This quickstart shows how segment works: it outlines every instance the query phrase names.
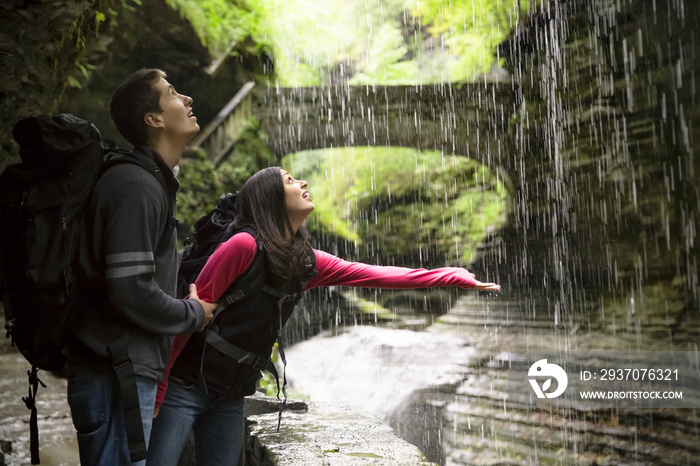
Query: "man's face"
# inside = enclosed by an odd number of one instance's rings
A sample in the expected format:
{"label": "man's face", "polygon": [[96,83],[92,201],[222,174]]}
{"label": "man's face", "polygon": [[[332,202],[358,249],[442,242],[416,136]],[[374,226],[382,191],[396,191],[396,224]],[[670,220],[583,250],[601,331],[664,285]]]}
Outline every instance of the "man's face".
{"label": "man's face", "polygon": [[184,144],[188,143],[192,138],[200,130],[197,120],[192,111],[192,107],[193,99],[188,96],[179,94],[169,82],[165,78],[161,78],[157,85],[160,95],[159,105],[162,111],[158,114],[162,122],[166,137],[184,141]]}

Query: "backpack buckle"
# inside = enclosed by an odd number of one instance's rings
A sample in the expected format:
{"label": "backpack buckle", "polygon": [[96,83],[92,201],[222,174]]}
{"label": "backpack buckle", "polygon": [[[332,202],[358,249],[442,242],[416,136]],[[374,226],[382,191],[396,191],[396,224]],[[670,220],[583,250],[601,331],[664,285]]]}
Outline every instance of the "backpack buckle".
{"label": "backpack buckle", "polygon": [[271,361],[270,358],[265,359],[253,353],[248,353],[236,362],[242,365],[248,365],[259,371],[263,371]]}

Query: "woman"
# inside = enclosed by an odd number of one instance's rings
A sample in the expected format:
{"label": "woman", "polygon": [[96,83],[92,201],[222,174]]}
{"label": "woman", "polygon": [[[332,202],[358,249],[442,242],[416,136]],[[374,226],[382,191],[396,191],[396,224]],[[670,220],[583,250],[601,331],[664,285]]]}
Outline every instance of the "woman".
{"label": "woman", "polygon": [[[263,360],[268,357],[279,328],[291,314],[296,299],[279,299],[280,294],[295,297],[302,291],[316,287],[337,285],[397,289],[451,286],[484,290],[499,290],[500,285],[476,281],[474,275],[461,268],[443,268],[432,270],[377,266],[348,262],[324,252],[312,249],[303,223],[314,208],[305,180],[295,180],[287,171],[277,167],[270,167],[257,172],[242,186],[236,202],[239,216],[234,222],[237,233],[219,247],[209,259],[195,283],[200,299],[218,301],[235,281],[253,264],[258,251],[263,251],[266,290],[257,291],[220,314],[211,326],[229,331],[226,338],[238,347],[260,356]],[[224,465],[236,464],[240,454],[244,431],[243,405],[245,396],[253,394],[264,363],[255,368],[235,360],[210,347],[208,333],[176,336],[166,374],[166,382],[160,383],[155,418],[149,449],[149,463],[161,465],[176,465],[190,431],[194,426],[197,464]]]}

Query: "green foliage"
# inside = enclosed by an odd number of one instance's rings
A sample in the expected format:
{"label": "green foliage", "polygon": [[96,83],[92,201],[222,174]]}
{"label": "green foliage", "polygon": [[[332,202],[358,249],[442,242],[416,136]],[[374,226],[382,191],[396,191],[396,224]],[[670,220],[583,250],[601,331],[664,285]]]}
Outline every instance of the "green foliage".
{"label": "green foliage", "polygon": [[[262,377],[257,384],[257,389],[267,396],[283,396],[282,389],[283,382],[282,377],[284,368],[279,364],[279,346],[276,341],[272,349],[271,360],[277,367],[278,373],[280,374],[279,387],[279,394],[278,391],[278,382],[270,372],[266,371],[262,371]],[[286,389],[288,398],[292,398],[296,400],[309,400],[309,396],[305,394],[296,391],[287,387]]]}
{"label": "green foliage", "polygon": [[464,157],[445,156],[439,152],[429,151],[424,152],[405,148],[343,148],[330,150],[298,153],[286,158],[283,162],[297,178],[307,179],[316,209],[309,219],[309,227],[312,231],[342,238],[355,243],[363,261],[375,261],[382,256],[403,264],[423,263],[428,264],[468,264],[474,257],[478,246],[489,233],[501,226],[505,219],[505,189],[494,173],[475,161]]}
{"label": "green foliage", "polygon": [[[100,38],[100,34],[110,33],[113,27],[117,25],[116,19],[120,13],[111,8],[107,8],[107,14],[96,9],[85,9],[77,16],[68,29],[68,34],[64,35],[59,46],[59,53],[72,53],[76,55],[72,62],[56,59],[54,65],[54,72],[57,76],[62,73],[67,73],[63,86],[64,90],[68,88],[82,89],[84,85],[89,82],[92,72],[97,68],[92,63],[98,61],[105,53],[105,42]],[[108,14],[110,21],[106,21]],[[122,5],[126,6],[122,0]]]}
{"label": "green foliage", "polygon": [[[257,385],[257,389],[262,392],[267,396],[277,396],[277,381],[274,376],[274,375],[267,371],[262,371],[262,378],[258,381]],[[271,361],[276,365],[279,359],[278,343],[276,341],[272,349],[271,357]]]}
{"label": "green foliage", "polygon": [[265,48],[269,46],[267,39],[265,17],[269,14],[267,2],[254,2],[243,0],[236,1],[226,0],[165,0],[168,5],[180,12],[181,16],[188,20],[197,33],[203,44],[214,57],[226,53],[232,42],[243,42],[249,35],[258,48]]}
{"label": "green foliage", "polygon": [[441,38],[449,52],[451,62],[451,81],[473,80],[479,73],[486,72],[494,61],[496,46],[504,40],[520,19],[528,10],[528,4],[535,1],[521,0],[451,0],[447,1],[417,2],[412,11],[426,27],[427,32],[434,38]]}
{"label": "green foliage", "polygon": [[366,315],[374,316],[377,320],[394,321],[396,317],[393,311],[384,307],[375,300],[366,299],[359,295],[356,288],[349,289],[340,293],[347,302],[350,305],[360,313]]}
{"label": "green foliage", "polygon": [[320,85],[331,79],[347,80],[351,84],[414,84],[435,82],[475,80],[481,73],[486,73],[497,60],[496,47],[509,33],[535,0],[463,0],[420,2],[413,0],[295,0],[286,2],[275,2],[275,9],[268,9],[269,39],[273,44],[277,76],[280,84],[286,86]]}
{"label": "green foliage", "polygon": [[122,12],[120,0],[101,0],[97,6],[92,2],[28,2],[13,2],[0,8],[0,47],[2,51],[2,72],[0,76],[0,165],[0,172],[8,165],[19,161],[17,147],[12,138],[11,131],[17,121],[23,116],[40,113],[55,113],[60,110],[59,101],[67,90],[84,88],[97,64],[104,61],[117,16]]}
{"label": "green foliage", "polygon": [[220,165],[216,166],[208,159],[202,150],[192,157],[185,158],[180,162],[181,173],[180,180],[182,185],[178,195],[178,218],[191,227],[197,219],[204,215],[216,205],[220,195],[238,190],[243,183],[255,172],[274,163],[274,156],[266,145],[264,136],[260,131],[256,121],[252,121],[249,127],[241,135],[232,152]]}
{"label": "green foliage", "polygon": [[409,46],[404,41],[399,29],[389,24],[382,24],[378,29],[375,39],[371,41],[367,53],[372,59],[365,62],[361,62],[356,65],[359,72],[352,77],[351,84],[393,83],[398,84],[409,84],[417,82],[420,76],[420,68],[418,63],[414,61],[403,61],[404,57],[409,54]]}

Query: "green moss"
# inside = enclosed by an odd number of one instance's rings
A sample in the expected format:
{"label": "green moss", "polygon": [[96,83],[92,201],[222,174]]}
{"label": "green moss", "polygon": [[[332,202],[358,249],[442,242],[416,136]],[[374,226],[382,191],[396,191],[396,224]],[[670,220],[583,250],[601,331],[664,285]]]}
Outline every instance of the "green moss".
{"label": "green moss", "polygon": [[372,301],[363,298],[353,291],[341,292],[342,297],[350,304],[353,306],[362,314],[375,316],[375,318],[380,320],[391,321],[395,320],[395,315],[391,310],[384,307],[376,301]]}

